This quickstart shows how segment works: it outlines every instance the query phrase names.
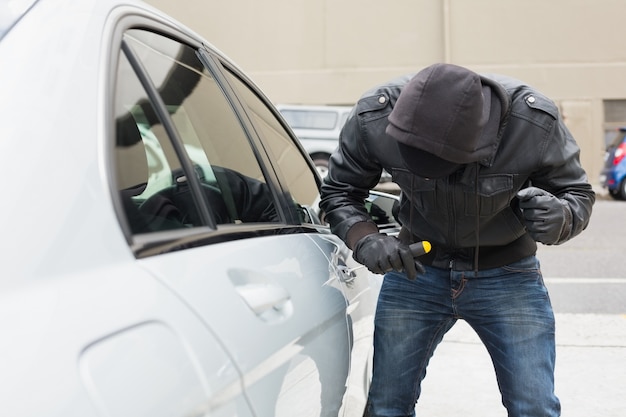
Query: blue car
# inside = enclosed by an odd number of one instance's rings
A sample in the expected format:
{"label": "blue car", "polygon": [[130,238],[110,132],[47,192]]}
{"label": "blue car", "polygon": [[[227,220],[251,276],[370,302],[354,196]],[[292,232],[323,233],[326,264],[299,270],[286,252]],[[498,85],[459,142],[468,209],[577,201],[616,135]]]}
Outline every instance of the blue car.
{"label": "blue car", "polygon": [[603,188],[606,188],[611,196],[617,200],[626,200],[626,127],[620,127],[613,141],[607,146],[605,156],[605,164],[600,176],[600,182]]}

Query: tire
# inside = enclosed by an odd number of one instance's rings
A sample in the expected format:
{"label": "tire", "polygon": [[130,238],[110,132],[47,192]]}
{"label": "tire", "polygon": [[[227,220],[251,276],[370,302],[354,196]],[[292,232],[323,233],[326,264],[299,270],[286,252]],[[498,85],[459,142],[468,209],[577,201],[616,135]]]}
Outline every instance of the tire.
{"label": "tire", "polygon": [[319,157],[315,157],[314,159],[313,157],[313,162],[321,178],[324,178],[328,173],[328,167],[329,165],[328,158]]}
{"label": "tire", "polygon": [[611,190],[609,188],[608,192],[609,196],[615,200],[621,200],[621,198],[619,194],[619,189]]}
{"label": "tire", "polygon": [[626,177],[624,177],[620,183],[619,187],[617,188],[615,192],[618,200],[626,200]]}

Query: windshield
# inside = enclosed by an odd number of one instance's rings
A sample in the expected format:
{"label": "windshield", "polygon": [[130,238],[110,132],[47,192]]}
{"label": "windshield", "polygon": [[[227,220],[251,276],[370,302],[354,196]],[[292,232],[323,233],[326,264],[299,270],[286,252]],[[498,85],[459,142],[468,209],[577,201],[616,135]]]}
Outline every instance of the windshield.
{"label": "windshield", "polygon": [[0,41],[4,36],[17,21],[32,7],[37,0],[0,0]]}

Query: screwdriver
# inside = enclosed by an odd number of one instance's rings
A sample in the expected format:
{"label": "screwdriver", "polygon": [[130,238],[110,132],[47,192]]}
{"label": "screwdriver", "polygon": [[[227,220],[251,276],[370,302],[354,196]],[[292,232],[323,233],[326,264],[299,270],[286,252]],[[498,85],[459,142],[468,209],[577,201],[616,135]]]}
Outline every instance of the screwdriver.
{"label": "screwdriver", "polygon": [[409,249],[410,249],[413,256],[413,257],[417,257],[423,255],[431,251],[432,246],[431,246],[430,242],[426,241],[420,241],[409,245]]}

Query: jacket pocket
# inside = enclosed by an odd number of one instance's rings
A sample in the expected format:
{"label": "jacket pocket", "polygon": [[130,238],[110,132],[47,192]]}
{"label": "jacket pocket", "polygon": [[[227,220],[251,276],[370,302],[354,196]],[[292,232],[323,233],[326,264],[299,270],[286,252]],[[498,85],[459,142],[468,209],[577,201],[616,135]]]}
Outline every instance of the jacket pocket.
{"label": "jacket pocket", "polygon": [[465,215],[472,216],[488,217],[508,208],[513,197],[514,183],[514,179],[512,174],[495,174],[493,175],[487,175],[479,176],[478,185],[471,184],[464,187]]}
{"label": "jacket pocket", "polygon": [[420,177],[413,174],[408,171],[401,169],[393,169],[392,173],[393,181],[399,185],[405,195],[406,199],[405,201],[412,201],[414,207],[425,210],[429,207],[432,207],[435,200],[436,180]]}

